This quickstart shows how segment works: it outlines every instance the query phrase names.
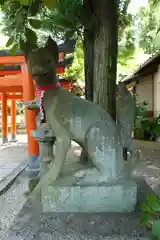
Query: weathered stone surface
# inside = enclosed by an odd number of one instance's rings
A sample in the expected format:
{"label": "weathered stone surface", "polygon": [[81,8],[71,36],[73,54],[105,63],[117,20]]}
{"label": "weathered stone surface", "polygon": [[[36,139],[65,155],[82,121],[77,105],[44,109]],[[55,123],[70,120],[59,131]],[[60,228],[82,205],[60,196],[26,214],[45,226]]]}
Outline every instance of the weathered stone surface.
{"label": "weathered stone surface", "polygon": [[49,186],[41,190],[42,198],[42,208],[43,212],[130,212],[134,211],[136,203],[137,197],[137,185],[132,181],[124,181],[113,185],[103,186],[83,186],[85,187],[77,186],[64,186],[66,187],[58,186]]}
{"label": "weathered stone surface", "polygon": [[65,164],[60,178],[56,181],[53,186],[49,185],[41,189],[41,194],[42,208],[43,212],[129,212],[134,211],[137,200],[137,184],[131,180],[120,179],[109,184],[103,184],[99,182],[97,184],[83,186],[79,184],[75,186],[75,179],[74,175],[75,171],[80,170],[85,170],[89,166],[82,165],[76,160],[79,158],[73,158],[73,157],[69,159],[69,154],[68,159]]}
{"label": "weathered stone surface", "polygon": [[53,135],[53,134],[47,123],[46,123],[44,124],[43,124],[36,129],[36,131],[32,131],[31,135],[32,135],[39,144],[40,155],[37,161],[38,161],[40,168],[40,178],[41,178],[45,175],[48,170],[48,167],[51,162],[54,161],[53,148],[53,144],[54,144],[56,139],[55,138]]}

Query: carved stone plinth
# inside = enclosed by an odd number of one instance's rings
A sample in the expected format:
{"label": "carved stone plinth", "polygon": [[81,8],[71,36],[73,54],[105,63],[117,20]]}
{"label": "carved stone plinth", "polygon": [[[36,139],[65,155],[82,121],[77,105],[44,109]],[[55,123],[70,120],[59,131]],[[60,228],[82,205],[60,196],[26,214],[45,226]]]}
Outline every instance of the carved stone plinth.
{"label": "carved stone plinth", "polygon": [[75,171],[79,170],[83,170],[87,168],[86,166],[82,165],[78,162],[72,162],[70,158],[64,165],[61,177],[51,185],[46,186],[41,189],[42,212],[47,212],[130,212],[134,211],[137,201],[137,185],[134,181],[123,178],[108,184],[100,183],[89,185],[84,186],[80,185],[75,185],[74,179],[74,175]]}
{"label": "carved stone plinth", "polygon": [[43,198],[42,202],[43,212],[131,212],[135,210],[137,199],[137,185],[132,181],[125,181],[123,182],[117,182],[117,184],[105,186],[99,186],[101,185],[93,186],[49,186],[46,188],[42,189],[42,198]]}
{"label": "carved stone plinth", "polygon": [[56,139],[54,138],[56,137],[51,137],[49,138],[50,137],[46,138],[42,141],[39,141],[40,151],[40,178],[42,178],[48,171],[49,164],[53,161],[54,161],[53,148],[53,144],[54,144]]}

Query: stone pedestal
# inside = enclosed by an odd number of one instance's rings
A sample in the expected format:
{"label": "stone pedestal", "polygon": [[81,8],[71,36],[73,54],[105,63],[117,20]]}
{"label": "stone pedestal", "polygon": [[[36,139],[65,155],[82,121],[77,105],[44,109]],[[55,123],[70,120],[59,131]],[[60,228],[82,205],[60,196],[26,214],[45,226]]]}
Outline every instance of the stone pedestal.
{"label": "stone pedestal", "polygon": [[137,193],[137,185],[132,181],[124,181],[119,183],[107,186],[66,186],[67,187],[59,186],[50,186],[42,190],[42,211],[45,212],[92,212],[90,213],[97,212],[132,212],[135,210]]}
{"label": "stone pedestal", "polygon": [[52,137],[52,133],[50,130],[46,135],[42,135],[41,132],[37,131],[35,132],[33,132],[32,135],[36,140],[38,142],[39,146],[40,153],[38,154],[40,155],[38,159],[39,164],[40,168],[40,178],[48,171],[48,167],[52,160],[53,162],[54,158],[53,151],[53,146],[56,140],[56,139],[53,135]]}
{"label": "stone pedestal", "polygon": [[16,135],[16,133],[12,133],[11,136],[11,138],[10,142],[17,142]]}
{"label": "stone pedestal", "polygon": [[56,140],[55,137],[46,137],[42,140],[39,140],[40,152],[40,178],[42,178],[48,171],[48,167],[51,162],[54,161],[53,148],[53,146]]}
{"label": "stone pedestal", "polygon": [[2,136],[2,145],[8,143],[8,137],[6,136]]}
{"label": "stone pedestal", "polygon": [[36,131],[32,131],[31,134],[39,144],[39,148],[40,152],[39,153],[39,157],[36,159],[35,166],[29,169],[28,170],[29,182],[28,186],[29,188],[29,192],[30,192],[34,189],[38,182],[48,170],[48,167],[51,162],[52,161],[54,160],[53,149],[53,145],[56,139],[57,138],[53,137],[51,132],[49,131],[47,135],[46,136],[42,134],[42,132],[37,129]]}
{"label": "stone pedestal", "polygon": [[100,184],[100,183],[90,186],[74,186],[74,175],[75,171],[85,169],[86,167],[77,162],[68,161],[66,162],[61,176],[52,186],[50,185],[43,188],[41,190],[42,211],[45,212],[92,212],[130,212],[134,211],[137,201],[137,185],[134,181],[125,179],[120,179],[112,183],[108,184]]}

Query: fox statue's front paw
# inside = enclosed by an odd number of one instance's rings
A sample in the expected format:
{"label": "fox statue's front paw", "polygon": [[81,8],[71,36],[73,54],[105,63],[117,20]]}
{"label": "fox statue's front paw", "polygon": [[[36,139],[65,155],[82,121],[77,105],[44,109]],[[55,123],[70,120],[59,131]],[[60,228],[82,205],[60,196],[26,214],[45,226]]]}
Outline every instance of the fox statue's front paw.
{"label": "fox statue's front paw", "polygon": [[104,182],[106,183],[108,178],[109,177],[105,176],[95,168],[91,169],[87,169],[76,172],[74,176],[75,180],[75,185],[94,185],[100,183],[104,183]]}

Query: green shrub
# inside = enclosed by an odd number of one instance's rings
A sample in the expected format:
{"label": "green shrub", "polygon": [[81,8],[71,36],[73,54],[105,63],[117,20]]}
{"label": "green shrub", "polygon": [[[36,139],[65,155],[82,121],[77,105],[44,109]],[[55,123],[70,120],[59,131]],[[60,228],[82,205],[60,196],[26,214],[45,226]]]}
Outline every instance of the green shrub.
{"label": "green shrub", "polygon": [[147,111],[146,107],[147,103],[143,102],[137,105],[136,112],[136,116],[134,130],[134,135],[136,139],[143,140],[148,140],[150,139],[154,141],[160,136],[160,116],[156,117],[158,118],[153,118],[152,120],[148,120],[146,117],[147,115]]}
{"label": "green shrub", "polygon": [[152,121],[151,132],[152,139],[155,140],[160,136],[160,116],[158,116],[158,117],[153,119]]}
{"label": "green shrub", "polygon": [[154,239],[160,239],[160,200],[154,193],[150,193],[146,198],[144,203],[142,204],[141,204],[140,208],[142,212],[141,214],[140,223],[141,225],[145,225],[147,228],[151,230],[153,235]]}

